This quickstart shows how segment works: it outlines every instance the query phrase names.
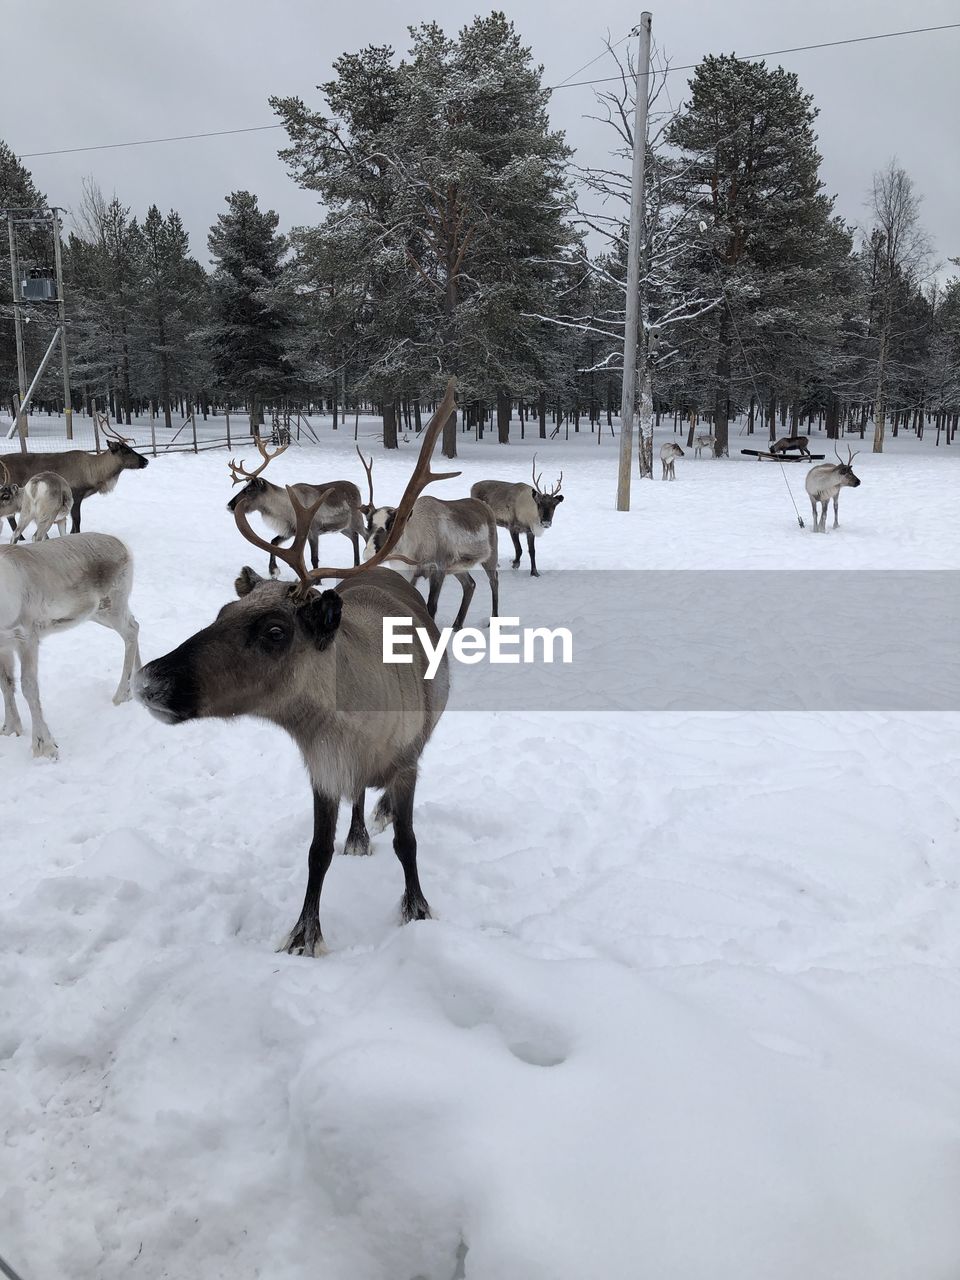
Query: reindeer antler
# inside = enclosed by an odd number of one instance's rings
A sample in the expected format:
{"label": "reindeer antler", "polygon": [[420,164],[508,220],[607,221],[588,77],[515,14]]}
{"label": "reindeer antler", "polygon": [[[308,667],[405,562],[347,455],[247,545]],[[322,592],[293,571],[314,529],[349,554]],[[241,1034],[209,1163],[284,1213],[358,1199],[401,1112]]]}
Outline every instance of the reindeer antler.
{"label": "reindeer antler", "polygon": [[104,434],[128,445],[134,443],[134,438],[129,438],[122,435],[109,425],[109,423],[103,423]]}
{"label": "reindeer antler", "polygon": [[8,469],[4,462],[0,459],[0,484],[6,484],[10,483],[10,474]]}
{"label": "reindeer antler", "polygon": [[228,465],[232,478],[233,485],[254,479],[264,471],[269,462],[284,452],[289,446],[289,441],[275,450],[271,454],[257,433],[255,437],[255,442],[263,460],[260,466],[254,472],[248,472],[242,462],[238,464],[235,459],[231,459]]}
{"label": "reindeer antler", "polygon": [[367,475],[369,494],[369,505],[372,511],[374,507],[374,497],[372,471],[373,471],[373,456],[367,461],[357,445],[355,448]]}
{"label": "reindeer antler", "polygon": [[552,487],[549,493],[545,493],[540,484],[542,473],[537,474],[535,468],[536,454],[534,454],[532,468],[532,474],[534,487],[545,496],[556,496],[559,492],[562,484],[563,474],[562,469],[556,485]]}
{"label": "reindeer antler", "polygon": [[459,476],[461,472],[435,473],[430,470],[431,457],[437,440],[454,407],[455,378],[450,378],[442,401],[427,426],[417,463],[397,508],[393,523],[381,548],[360,565],[347,568],[321,567],[306,571],[303,554],[313,518],[324,500],[324,494],[311,506],[307,507],[300,503],[290,486],[285,488],[295,515],[296,527],[292,545],[285,549],[267,542],[254,532],[247,521],[245,511],[246,501],[241,499],[234,510],[235,521],[240,532],[252,544],[284,561],[298,576],[302,592],[323,578],[345,579],[366,572],[389,559],[407,559],[391,553],[400,539],[418,497],[430,483]]}

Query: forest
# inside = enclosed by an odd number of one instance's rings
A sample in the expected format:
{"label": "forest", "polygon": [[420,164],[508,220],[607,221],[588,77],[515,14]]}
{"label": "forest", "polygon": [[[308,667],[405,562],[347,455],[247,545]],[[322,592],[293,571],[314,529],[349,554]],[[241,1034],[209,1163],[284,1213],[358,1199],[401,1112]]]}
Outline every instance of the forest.
{"label": "forest", "polygon": [[[620,79],[597,93],[597,108],[609,124],[610,152],[601,166],[583,166],[551,123],[543,70],[510,21],[494,12],[449,37],[435,22],[412,28],[406,53],[375,45],[341,55],[313,104],[294,96],[269,99],[288,136],[281,154],[292,181],[318,195],[318,221],[283,233],[267,193],[235,190],[213,215],[207,246],[191,245],[177,210],[134,209],[90,179],[65,221],[63,255],[74,410],[104,409],[117,424],[148,414],[162,430],[222,407],[247,414],[252,431],[270,410],[329,412],[334,427],[362,408],[382,415],[384,447],[396,447],[399,432],[421,429],[421,409],[435,404],[448,371],[458,377],[463,430],[495,433],[606,430],[620,411],[634,79],[630,61],[619,60]],[[768,437],[816,424],[830,437],[856,430],[882,452],[886,433],[934,431],[950,444],[960,415],[960,278],[944,269],[923,229],[920,193],[896,157],[874,176],[861,227],[843,222],[821,180],[815,104],[792,72],[720,53],[698,63],[679,109],[664,104],[665,72],[651,78],[640,346],[656,419],[672,414],[678,429],[709,421],[723,453],[733,419]],[[46,208],[47,198],[8,146],[0,142],[0,194],[4,207]],[[14,414],[17,383],[8,261],[0,276],[0,372],[5,406]],[[21,267],[52,269],[50,239],[27,231],[20,247]],[[54,322],[40,305],[26,333],[27,361],[35,368]],[[59,371],[51,367],[34,400],[55,413],[64,407]],[[443,453],[456,453],[456,420],[444,432]]]}

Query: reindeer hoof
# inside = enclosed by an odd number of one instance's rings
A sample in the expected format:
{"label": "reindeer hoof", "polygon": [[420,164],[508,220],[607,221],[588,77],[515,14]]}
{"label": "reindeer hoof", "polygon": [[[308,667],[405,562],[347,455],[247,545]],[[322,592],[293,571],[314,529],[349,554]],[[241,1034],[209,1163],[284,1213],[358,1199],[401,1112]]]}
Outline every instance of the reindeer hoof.
{"label": "reindeer hoof", "polygon": [[531,573],[530,576],[534,577],[538,577],[540,576],[539,571],[535,569],[531,569]]}
{"label": "reindeer hoof", "polygon": [[20,736],[22,733],[22,724],[18,721],[5,722],[0,730],[0,736]]}
{"label": "reindeer hoof", "polygon": [[511,561],[511,568],[515,569],[519,568],[520,564],[520,558]]}
{"label": "reindeer hoof", "polygon": [[373,834],[381,834],[393,821],[393,815],[387,806],[380,800],[376,807],[371,820]]}
{"label": "reindeer hoof", "polygon": [[425,920],[433,918],[428,904],[421,894],[413,899],[405,893],[401,903],[401,923],[405,924],[417,920]]}
{"label": "reindeer hoof", "polygon": [[58,759],[58,747],[54,740],[48,738],[38,737],[33,740],[33,756],[36,758],[46,758],[54,761]]}
{"label": "reindeer hoof", "polygon": [[370,838],[368,832],[364,831],[358,835],[350,834],[347,838],[344,845],[344,855],[353,856],[366,856],[371,854]]}
{"label": "reindeer hoof", "polygon": [[301,955],[318,958],[329,953],[317,926],[315,935],[308,940],[305,934],[305,930],[303,924],[297,924],[277,949],[278,953],[283,952],[292,955]]}

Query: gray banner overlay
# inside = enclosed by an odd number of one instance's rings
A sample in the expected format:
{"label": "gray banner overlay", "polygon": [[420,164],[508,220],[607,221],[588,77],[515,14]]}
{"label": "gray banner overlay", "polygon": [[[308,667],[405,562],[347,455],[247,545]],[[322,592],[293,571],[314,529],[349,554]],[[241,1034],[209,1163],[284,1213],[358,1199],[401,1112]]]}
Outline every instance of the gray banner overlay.
{"label": "gray banner overlay", "polygon": [[[450,710],[718,710],[960,710],[960,573],[949,571],[620,571],[548,571],[538,580],[508,570],[501,573],[500,617],[519,617],[519,627],[569,628],[573,638],[573,663],[555,664],[492,665],[486,658],[471,667],[450,659]],[[468,623],[485,632],[490,597],[480,574]],[[459,585],[449,579],[443,589],[437,623],[449,626],[459,600]]]}

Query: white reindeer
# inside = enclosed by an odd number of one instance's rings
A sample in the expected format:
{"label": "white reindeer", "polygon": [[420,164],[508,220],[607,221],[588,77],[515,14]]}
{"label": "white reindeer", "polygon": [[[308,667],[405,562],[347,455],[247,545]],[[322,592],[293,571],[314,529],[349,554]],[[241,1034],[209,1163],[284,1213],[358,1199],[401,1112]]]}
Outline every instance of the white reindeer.
{"label": "white reindeer", "polygon": [[122,675],[113,700],[116,705],[132,698],[131,676],[139,666],[138,625],[127,605],[132,584],[132,559],[126,546],[114,536],[93,533],[0,548],[0,679],[4,708],[3,735],[18,735],[23,731],[15,699],[13,652],[19,656],[22,691],[32,715],[33,756],[56,759],[58,749],[42,713],[38,681],[38,653],[41,636],[90,620],[116,631],[124,640],[125,652]]}
{"label": "white reindeer", "polygon": [[661,447],[660,454],[663,471],[662,480],[675,480],[675,458],[686,456],[680,446],[672,442],[668,442]]}
{"label": "white reindeer", "polygon": [[67,520],[73,505],[73,496],[71,488],[58,474],[51,472],[40,472],[28,480],[20,492],[20,508],[17,528],[11,538],[11,542],[25,541],[25,530],[33,522],[36,526],[32,541],[37,542],[45,540],[51,527],[56,523],[61,537],[65,536]]}
{"label": "white reindeer", "polygon": [[698,458],[702,456],[702,451],[705,447],[709,452],[710,456],[716,457],[716,447],[717,441],[715,435],[708,433],[702,433],[696,435],[694,439],[695,450],[693,455]]}

